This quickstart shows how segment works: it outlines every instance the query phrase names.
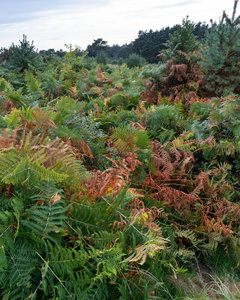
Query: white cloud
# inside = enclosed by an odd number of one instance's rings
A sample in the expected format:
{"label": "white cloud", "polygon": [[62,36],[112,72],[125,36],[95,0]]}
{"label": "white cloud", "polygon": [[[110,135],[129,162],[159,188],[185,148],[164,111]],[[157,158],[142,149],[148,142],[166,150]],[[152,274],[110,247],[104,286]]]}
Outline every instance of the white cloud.
{"label": "white cloud", "polygon": [[51,48],[59,49],[70,43],[78,45],[83,48],[92,43],[94,39],[101,37],[110,44],[122,44],[131,42],[136,38],[139,30],[159,30],[164,27],[171,26],[181,23],[182,19],[189,15],[190,20],[207,22],[211,19],[218,20],[224,9],[231,14],[233,5],[225,0],[212,1],[208,0],[170,0],[166,1],[156,0],[113,0],[104,2],[98,1],[97,3],[85,1],[83,4],[76,4],[80,1],[70,1],[54,9],[29,13],[16,16],[15,21],[10,23],[6,24],[0,24],[0,47],[8,47],[12,42],[17,43],[21,39],[23,34],[27,34],[28,40],[34,40],[34,44],[39,50]]}

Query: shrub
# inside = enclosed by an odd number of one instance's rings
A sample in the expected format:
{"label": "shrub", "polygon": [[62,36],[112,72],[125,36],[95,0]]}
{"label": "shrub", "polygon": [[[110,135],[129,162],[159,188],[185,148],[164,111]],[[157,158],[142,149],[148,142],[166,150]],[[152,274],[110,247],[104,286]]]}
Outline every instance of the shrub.
{"label": "shrub", "polygon": [[121,66],[124,62],[123,58],[119,58],[118,61],[118,65]]}
{"label": "shrub", "polygon": [[136,54],[131,54],[126,61],[127,66],[130,68],[138,67],[142,67],[143,66],[145,62],[144,58],[143,58],[140,56]]}
{"label": "shrub", "polygon": [[20,45],[16,45],[12,44],[9,50],[10,50],[10,54],[9,59],[10,68],[14,69],[18,69],[21,72],[28,68],[29,64],[35,66],[37,63],[38,54],[35,50],[35,46],[34,46],[32,41],[31,45],[24,34],[22,39],[24,40],[20,41]]}

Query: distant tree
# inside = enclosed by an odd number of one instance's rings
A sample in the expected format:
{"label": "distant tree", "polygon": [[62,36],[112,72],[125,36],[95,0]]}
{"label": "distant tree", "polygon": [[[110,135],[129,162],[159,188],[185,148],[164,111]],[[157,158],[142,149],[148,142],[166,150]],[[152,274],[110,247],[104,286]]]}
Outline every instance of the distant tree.
{"label": "distant tree", "polygon": [[92,57],[96,57],[99,52],[102,51],[106,50],[107,46],[107,41],[105,41],[101,38],[97,38],[99,39],[94,40],[94,42],[90,45],[87,46],[87,51],[89,56]]}
{"label": "distant tree", "polygon": [[157,56],[161,50],[166,49],[165,43],[167,42],[170,33],[172,33],[177,29],[174,27],[170,28],[168,27],[164,29],[162,29],[159,31],[154,31],[150,30],[149,32],[145,31],[139,31],[138,36],[133,43],[133,52],[145,58],[148,62],[152,63],[156,63],[159,62],[159,58]]}
{"label": "distant tree", "polygon": [[64,56],[66,53],[67,52],[62,50],[62,49],[55,51],[52,47],[51,49],[45,50],[41,50],[38,52],[42,55],[48,55],[46,56],[52,55],[56,55],[60,57],[64,57]]}
{"label": "distant tree", "polygon": [[129,55],[133,53],[133,47],[131,42],[130,44],[126,44],[122,45],[118,52],[117,58],[121,58],[126,59],[130,56]]}
{"label": "distant tree", "polygon": [[[124,45],[122,46],[115,44],[111,46],[107,46],[104,50],[109,58],[118,59],[120,57],[122,57],[123,53],[122,55],[123,51],[121,50],[123,50],[125,46]],[[125,56],[128,57],[130,53],[129,53]]]}
{"label": "distant tree", "polygon": [[193,33],[196,37],[197,36],[198,41],[203,41],[203,40],[205,37],[207,33],[208,31],[209,33],[209,25],[204,22],[198,22],[198,23],[194,25],[194,28]]}
{"label": "distant tree", "polygon": [[[167,42],[169,39],[169,35],[174,33],[179,27],[181,25],[176,25],[172,27],[167,27],[162,29],[158,31],[148,30],[150,31],[144,31],[140,30],[138,33],[138,37],[131,43],[122,45],[123,46],[117,45],[109,46],[106,41],[101,38],[96,39],[92,44],[87,46],[87,50],[90,57],[96,57],[100,51],[104,51],[109,58],[117,59],[121,58],[126,59],[132,54],[134,53],[144,58],[147,62],[152,63],[158,63],[160,59],[156,56],[160,53],[158,52],[168,48]],[[208,29],[208,25],[200,22],[196,24],[191,23],[194,35],[195,35],[197,40],[202,40],[205,34]]]}
{"label": "distant tree", "polygon": [[61,48],[59,51],[58,49],[55,53],[56,55],[60,57],[64,57],[66,53],[66,51],[63,51]]}

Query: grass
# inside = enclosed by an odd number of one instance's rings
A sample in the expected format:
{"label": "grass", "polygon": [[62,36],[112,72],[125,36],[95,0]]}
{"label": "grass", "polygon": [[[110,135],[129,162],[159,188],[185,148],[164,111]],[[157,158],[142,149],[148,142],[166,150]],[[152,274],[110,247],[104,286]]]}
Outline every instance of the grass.
{"label": "grass", "polygon": [[220,248],[219,255],[211,256],[208,260],[203,258],[198,260],[197,258],[186,266],[187,271],[178,275],[178,277],[170,276],[168,279],[169,284],[174,287],[174,300],[212,300],[216,299],[233,300],[240,300],[240,276],[238,264],[238,259]]}

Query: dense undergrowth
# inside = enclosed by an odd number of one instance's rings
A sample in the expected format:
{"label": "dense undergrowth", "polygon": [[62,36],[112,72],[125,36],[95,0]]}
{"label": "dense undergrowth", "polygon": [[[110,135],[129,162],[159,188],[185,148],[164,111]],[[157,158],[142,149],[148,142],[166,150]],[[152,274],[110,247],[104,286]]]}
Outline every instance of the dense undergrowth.
{"label": "dense undergrowth", "polygon": [[[174,58],[156,66],[129,69],[126,65],[111,67],[88,62],[87,57],[76,57],[73,48],[69,51],[63,59],[34,57],[34,63],[23,68],[4,59],[1,65],[0,92],[0,122],[2,130],[0,137],[0,291],[2,299],[213,299],[224,297],[231,300],[240,297],[240,287],[236,285],[239,275],[240,230],[239,226],[240,210],[239,202],[240,196],[240,97],[238,93],[239,85],[235,62],[233,73],[230,65],[234,52],[225,60],[228,73],[223,74],[224,81],[218,80],[216,93],[204,83],[214,74],[219,76],[219,69],[208,71],[206,60],[202,64],[197,61],[205,56],[210,60],[211,51],[202,49],[189,53],[179,51]],[[235,32],[237,21],[226,19],[217,29],[226,31],[228,25]],[[228,272],[230,279],[224,281],[222,271]],[[29,46],[25,39],[21,45]],[[227,79],[231,82],[229,91]],[[234,51],[240,51],[236,46]]]}

